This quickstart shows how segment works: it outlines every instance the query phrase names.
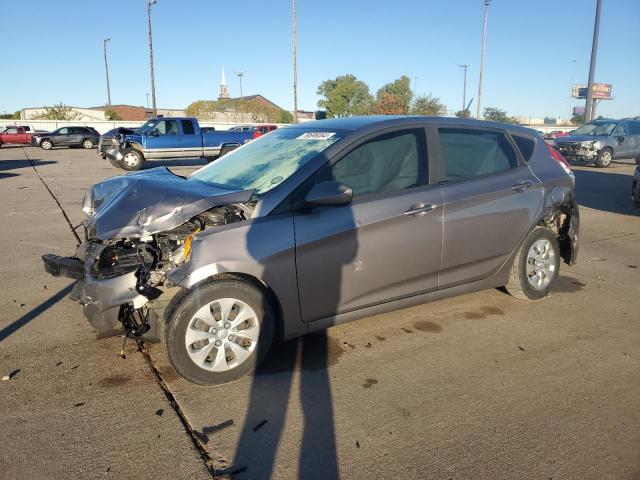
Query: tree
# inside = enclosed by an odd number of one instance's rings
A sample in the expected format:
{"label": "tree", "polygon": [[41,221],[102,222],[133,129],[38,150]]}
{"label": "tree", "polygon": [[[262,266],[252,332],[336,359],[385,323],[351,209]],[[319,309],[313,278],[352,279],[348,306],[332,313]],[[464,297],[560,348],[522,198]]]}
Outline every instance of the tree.
{"label": "tree", "polygon": [[51,107],[47,106],[44,107],[45,111],[41,114],[36,117],[37,119],[52,120],[76,120],[80,116],[69,107],[60,102],[59,104],[55,104]]}
{"label": "tree", "polygon": [[498,108],[490,107],[486,107],[484,110],[483,115],[486,120],[495,121],[495,122],[512,124],[516,123],[516,119],[507,115],[507,112]]}
{"label": "tree", "polygon": [[440,99],[430,94],[426,96],[417,96],[410,110],[410,113],[416,115],[439,116],[445,115],[447,110],[446,106],[440,101]]}
{"label": "tree", "polygon": [[13,119],[21,119],[22,110],[17,110],[13,115]]}
{"label": "tree", "polygon": [[115,110],[111,109],[107,109],[105,112],[105,117],[107,120],[114,121],[121,120],[121,118],[117,112]]}
{"label": "tree", "polygon": [[459,118],[470,118],[471,115],[470,114],[469,109],[464,109],[466,110],[460,110],[456,112],[455,111],[455,116]]}
{"label": "tree", "polygon": [[402,100],[396,95],[386,92],[379,93],[378,97],[374,105],[372,110],[374,114],[384,115],[407,114],[407,109]]}
{"label": "tree", "polygon": [[[403,75],[398,79],[384,85],[376,92],[376,103],[379,104],[393,104],[395,110],[401,110],[388,113],[408,114],[413,97],[413,93],[410,87],[410,78]],[[375,109],[380,109],[377,105]]]}
{"label": "tree", "polygon": [[577,125],[578,126],[583,124],[585,120],[585,118],[584,114],[574,114],[571,119],[570,121],[573,125]]}
{"label": "tree", "polygon": [[362,115],[370,113],[373,103],[373,98],[366,83],[357,79],[354,75],[348,74],[327,80],[321,83],[317,90],[317,94],[325,98],[318,101],[318,106],[326,110],[328,117],[343,117],[357,115]]}

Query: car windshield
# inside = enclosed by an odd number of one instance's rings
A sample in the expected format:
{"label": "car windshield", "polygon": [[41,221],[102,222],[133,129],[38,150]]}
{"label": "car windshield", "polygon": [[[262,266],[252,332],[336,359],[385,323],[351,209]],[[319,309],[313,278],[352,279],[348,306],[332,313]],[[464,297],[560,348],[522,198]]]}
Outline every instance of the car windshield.
{"label": "car windshield", "polygon": [[144,135],[148,134],[156,124],[156,120],[149,120],[141,126],[138,130],[138,132]]}
{"label": "car windshield", "polygon": [[589,135],[593,136],[600,135],[610,135],[618,123],[610,122],[599,122],[597,123],[587,123],[574,130],[572,134],[575,135]]}
{"label": "car windshield", "polygon": [[274,188],[289,177],[318,154],[342,137],[337,132],[319,131],[314,131],[295,128],[283,128],[256,139],[195,172],[191,177],[203,181],[228,189],[239,190],[247,190],[254,189],[254,196],[260,196]]}

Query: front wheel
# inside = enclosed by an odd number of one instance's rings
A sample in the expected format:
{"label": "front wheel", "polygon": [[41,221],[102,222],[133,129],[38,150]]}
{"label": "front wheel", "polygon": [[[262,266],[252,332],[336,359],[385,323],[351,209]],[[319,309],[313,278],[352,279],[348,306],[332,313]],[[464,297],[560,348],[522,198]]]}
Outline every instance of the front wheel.
{"label": "front wheel", "polygon": [[51,150],[53,146],[53,144],[51,140],[45,139],[40,143],[40,147],[45,150]]}
{"label": "front wheel", "polygon": [[559,275],[560,261],[560,251],[557,239],[551,231],[542,227],[536,227],[527,237],[515,257],[510,275],[509,282],[506,286],[508,293],[517,298],[528,300],[538,300],[548,295]]}
{"label": "front wheel", "polygon": [[598,152],[594,163],[596,167],[601,168],[605,168],[611,165],[613,158],[613,154],[611,148],[606,147]]}
{"label": "front wheel", "polygon": [[94,146],[94,142],[90,139],[84,139],[82,143],[82,147],[85,149],[92,149]]}
{"label": "front wheel", "polygon": [[189,381],[204,385],[213,385],[229,382],[252,372],[264,358],[274,339],[275,327],[275,318],[267,297],[257,288],[240,280],[229,279],[208,282],[185,291],[175,297],[166,313],[164,335],[164,347],[171,364],[178,373]]}
{"label": "front wheel", "polygon": [[144,159],[143,155],[138,151],[132,148],[127,148],[122,151],[123,158],[120,162],[120,168],[129,171],[135,171],[139,170],[142,166]]}

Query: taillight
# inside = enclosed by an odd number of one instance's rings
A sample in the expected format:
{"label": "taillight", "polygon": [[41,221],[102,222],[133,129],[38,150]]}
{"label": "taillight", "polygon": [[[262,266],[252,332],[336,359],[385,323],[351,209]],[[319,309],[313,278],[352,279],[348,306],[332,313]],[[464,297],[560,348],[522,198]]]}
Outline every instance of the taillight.
{"label": "taillight", "polygon": [[573,177],[574,175],[570,168],[570,164],[564,158],[554,147],[550,145],[545,142],[546,145],[552,157],[563,169],[567,174]]}

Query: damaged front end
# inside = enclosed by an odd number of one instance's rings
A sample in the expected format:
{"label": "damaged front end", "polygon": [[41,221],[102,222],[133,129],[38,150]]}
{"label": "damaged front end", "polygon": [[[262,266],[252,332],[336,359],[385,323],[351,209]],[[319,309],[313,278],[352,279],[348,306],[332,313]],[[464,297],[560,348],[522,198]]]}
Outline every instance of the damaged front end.
{"label": "damaged front end", "polygon": [[597,140],[588,140],[584,141],[556,141],[555,148],[561,153],[563,157],[570,160],[588,161],[592,161],[597,157],[599,150],[604,146]]}
{"label": "damaged front end", "polygon": [[231,191],[198,181],[177,176],[163,167],[133,174],[109,179],[93,186],[85,196],[83,209],[88,216],[84,222],[85,240],[78,246],[75,257],[62,257],[51,254],[43,255],[45,270],[53,276],[63,276],[77,280],[69,297],[82,304],[85,317],[96,330],[103,332],[113,329],[119,320],[129,336],[140,337],[156,326],[153,302],[162,294],[168,272],[183,265],[190,260],[191,242],[194,236],[205,230],[249,219],[253,207],[248,203],[253,191]]}

